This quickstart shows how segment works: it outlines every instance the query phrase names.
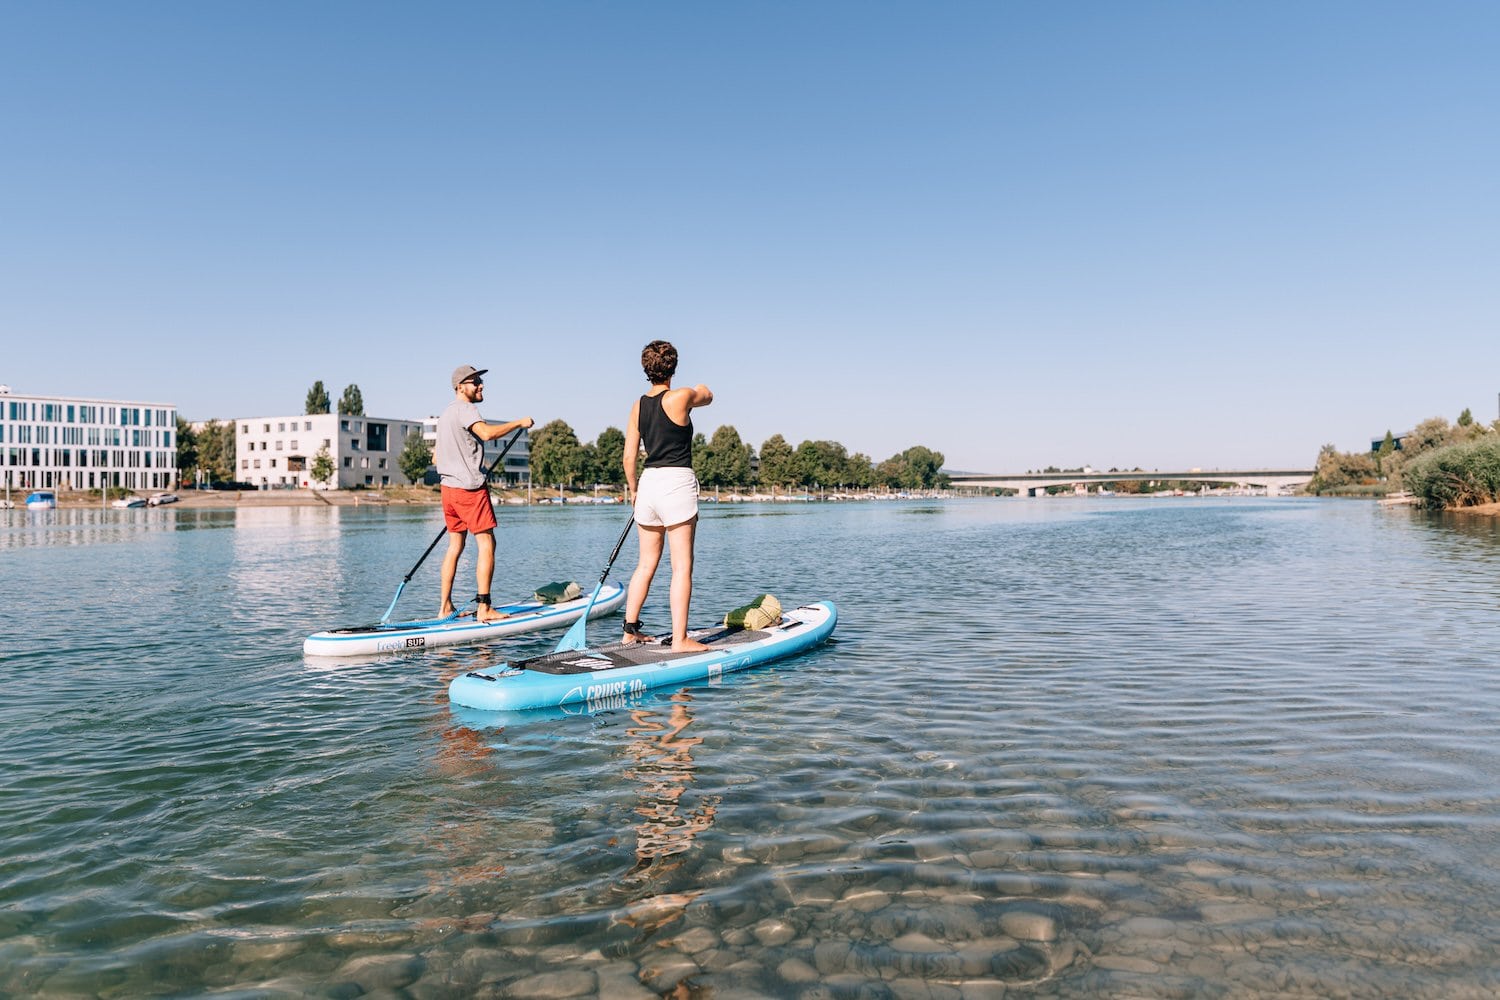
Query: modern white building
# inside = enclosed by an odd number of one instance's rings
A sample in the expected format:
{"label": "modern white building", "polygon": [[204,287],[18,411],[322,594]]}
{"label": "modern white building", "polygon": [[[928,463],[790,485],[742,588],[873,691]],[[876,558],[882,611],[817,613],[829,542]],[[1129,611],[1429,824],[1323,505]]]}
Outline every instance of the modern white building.
{"label": "modern white building", "polygon": [[[507,486],[516,486],[530,484],[529,449],[529,429],[522,429],[516,443],[506,452],[502,465],[496,469],[490,481]],[[491,467],[515,432],[484,444],[483,464],[487,468]],[[438,417],[430,416],[423,422],[422,433],[429,447],[435,450]],[[495,419],[487,422],[508,423],[506,419]],[[429,477],[435,484],[437,476],[433,473]]]}
{"label": "modern white building", "polygon": [[11,489],[98,489],[114,486],[132,490],[166,490],[177,484],[176,408],[174,404],[13,393],[9,386],[0,385],[0,479]]}
{"label": "modern white building", "polygon": [[[376,488],[409,484],[400,469],[399,458],[409,435],[423,433],[421,420],[383,418],[342,414],[307,414],[294,416],[239,418],[234,421],[236,432],[235,479],[264,488],[345,489],[360,486]],[[332,475],[325,481],[314,480],[313,467],[319,453],[326,450],[333,467]]]}

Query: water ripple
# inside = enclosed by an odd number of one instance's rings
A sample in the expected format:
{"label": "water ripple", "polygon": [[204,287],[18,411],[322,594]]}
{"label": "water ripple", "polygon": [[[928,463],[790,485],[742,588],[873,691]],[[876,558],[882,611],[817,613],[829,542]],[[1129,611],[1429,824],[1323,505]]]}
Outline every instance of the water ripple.
{"label": "water ripple", "polygon": [[[1500,718],[1497,597],[1500,533],[1490,524],[1330,501],[988,501],[707,509],[694,603],[706,615],[767,590],[792,603],[831,596],[842,612],[837,639],[795,661],[591,715],[450,713],[441,692],[460,670],[550,648],[547,636],[437,653],[316,662],[299,655],[307,631],[377,618],[437,524],[427,510],[156,511],[133,521],[94,511],[0,522],[8,584],[28,600],[0,655],[0,995],[551,995],[894,996],[1025,995],[1479,997],[1500,991],[1500,951],[1485,917],[1500,901],[1500,765],[1492,737]],[[614,510],[505,510],[500,575],[511,590],[595,574],[622,522]],[[402,608],[425,614],[434,584],[426,573],[409,587]],[[665,623],[664,588],[646,608],[648,622]]]}

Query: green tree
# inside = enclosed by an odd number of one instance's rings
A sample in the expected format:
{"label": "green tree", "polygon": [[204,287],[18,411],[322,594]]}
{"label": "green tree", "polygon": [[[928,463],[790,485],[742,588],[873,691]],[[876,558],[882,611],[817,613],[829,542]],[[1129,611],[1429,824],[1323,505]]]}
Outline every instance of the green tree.
{"label": "green tree", "polygon": [[844,445],[831,441],[804,441],[799,445],[795,454],[795,466],[798,482],[806,487],[839,485],[843,480],[848,458]]}
{"label": "green tree", "polygon": [[[432,449],[418,430],[408,434],[401,453],[398,458],[398,464],[407,480],[414,484],[420,484],[433,461]],[[326,455],[326,449],[321,454]]]}
{"label": "green tree", "polygon": [[947,485],[947,477],[940,472],[945,459],[944,455],[919,445],[907,449],[900,457],[907,469],[913,486],[924,489],[931,489]]}
{"label": "green tree", "polygon": [[224,482],[236,479],[236,426],[233,422],[221,423],[216,420],[209,420],[198,434],[198,463],[212,482]]}
{"label": "green tree", "polygon": [[624,432],[616,427],[610,426],[600,433],[595,444],[596,456],[596,465],[593,475],[596,482],[619,486],[624,484],[623,456],[625,439]]}
{"label": "green tree", "polygon": [[[918,444],[883,462],[876,470],[876,481],[882,485],[907,489],[929,489],[946,485],[949,480],[940,472],[945,456]],[[1042,471],[1061,471],[1054,468]]]}
{"label": "green tree", "polygon": [[362,394],[357,384],[349,384],[344,390],[339,405],[339,413],[352,416],[364,416],[364,406]]}
{"label": "green tree", "polygon": [[194,479],[199,460],[197,435],[190,423],[178,415],[176,419],[177,465],[179,481],[190,482]]}
{"label": "green tree", "polygon": [[753,449],[742,441],[736,429],[729,425],[722,425],[714,432],[706,447],[712,459],[707,466],[707,479],[700,475],[700,482],[715,487],[748,485],[751,480]]}
{"label": "green tree", "polygon": [[579,480],[583,471],[584,452],[573,429],[564,420],[556,419],[530,434],[530,458],[533,482],[548,485],[575,485]]}
{"label": "green tree", "polygon": [[323,445],[315,455],[311,465],[310,470],[313,480],[320,483],[330,484],[336,470],[327,445]]}
{"label": "green tree", "polygon": [[1319,493],[1372,482],[1376,479],[1377,473],[1374,456],[1369,453],[1354,454],[1341,452],[1332,444],[1326,444],[1320,449],[1313,478],[1308,487],[1311,492]]}
{"label": "green tree", "polygon": [[1457,424],[1460,427],[1467,428],[1475,423],[1470,408],[1465,408],[1458,417]]}
{"label": "green tree", "polygon": [[1391,457],[1396,452],[1394,436],[1389,428],[1382,442],[1375,452],[1374,462],[1377,474],[1381,474],[1390,461]]}
{"label": "green tree", "polygon": [[331,406],[331,401],[322,381],[318,379],[308,391],[305,401],[305,414],[325,414],[330,412]]}
{"label": "green tree", "polygon": [[871,459],[862,453],[855,453],[849,457],[841,483],[852,488],[867,489],[873,484],[873,464]]}
{"label": "green tree", "polygon": [[1452,429],[1445,418],[1433,417],[1422,421],[1407,435],[1403,438],[1402,447],[1409,459],[1430,449],[1443,446],[1449,443],[1452,435]]}
{"label": "green tree", "polygon": [[760,450],[760,460],[759,477],[761,483],[768,486],[790,486],[796,484],[795,452],[780,434],[776,434],[763,443]]}
{"label": "green tree", "polygon": [[708,477],[710,468],[713,464],[713,457],[709,449],[707,441],[703,433],[699,432],[694,434],[691,444],[692,452],[692,465],[695,476],[703,487],[710,485]]}

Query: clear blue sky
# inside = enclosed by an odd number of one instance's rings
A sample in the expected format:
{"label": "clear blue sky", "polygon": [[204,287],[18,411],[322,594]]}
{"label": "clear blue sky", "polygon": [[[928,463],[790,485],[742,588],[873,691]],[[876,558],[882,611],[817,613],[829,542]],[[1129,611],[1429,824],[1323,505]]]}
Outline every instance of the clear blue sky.
{"label": "clear blue sky", "polygon": [[463,362],[491,369],[487,417],[565,418],[586,441],[623,418],[640,388],[639,347],[656,336],[674,340],[683,357],[678,381],[707,382],[719,398],[696,418],[700,431],[732,423],[747,441],[833,439],[878,461],[916,443],[944,452],[949,468],[1310,466],[1324,442],[1349,450],[1430,416],[1500,416],[1500,3],[878,2],[736,3],[0,2],[0,380],[18,391],[170,401],[189,419],[299,413],[310,384],[359,385],[371,415],[421,417],[447,404],[449,371]]}

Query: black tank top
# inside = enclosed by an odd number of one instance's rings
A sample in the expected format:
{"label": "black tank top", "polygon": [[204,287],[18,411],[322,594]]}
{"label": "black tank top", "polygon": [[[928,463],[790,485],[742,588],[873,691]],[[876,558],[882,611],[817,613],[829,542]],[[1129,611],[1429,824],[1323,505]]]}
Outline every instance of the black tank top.
{"label": "black tank top", "polygon": [[664,412],[663,399],[666,392],[655,395],[645,395],[641,397],[638,414],[638,432],[647,455],[645,462],[645,468],[678,467],[692,468],[692,448],[693,428],[690,416],[686,426],[679,426]]}

